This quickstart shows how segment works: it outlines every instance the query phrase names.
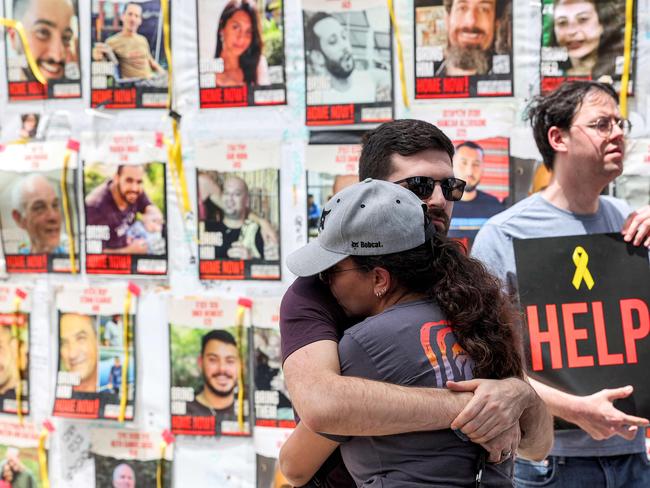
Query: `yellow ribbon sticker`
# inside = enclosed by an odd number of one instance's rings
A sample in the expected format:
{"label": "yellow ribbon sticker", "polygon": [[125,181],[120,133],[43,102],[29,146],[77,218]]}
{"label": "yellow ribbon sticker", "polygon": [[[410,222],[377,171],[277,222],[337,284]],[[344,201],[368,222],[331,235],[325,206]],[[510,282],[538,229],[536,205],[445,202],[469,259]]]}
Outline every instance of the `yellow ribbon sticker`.
{"label": "yellow ribbon sticker", "polygon": [[592,276],[587,266],[589,257],[585,249],[581,246],[577,246],[574,251],[572,256],[573,262],[576,268],[572,282],[577,291],[580,287],[582,281],[584,281],[588,289],[591,290],[595,284]]}
{"label": "yellow ribbon sticker", "polygon": [[47,84],[47,80],[42,73],[34,57],[29,45],[24,27],[21,22],[13,19],[4,18],[0,17],[0,25],[13,29],[17,32],[20,38],[23,48],[26,60],[34,76],[38,82],[44,85]]}

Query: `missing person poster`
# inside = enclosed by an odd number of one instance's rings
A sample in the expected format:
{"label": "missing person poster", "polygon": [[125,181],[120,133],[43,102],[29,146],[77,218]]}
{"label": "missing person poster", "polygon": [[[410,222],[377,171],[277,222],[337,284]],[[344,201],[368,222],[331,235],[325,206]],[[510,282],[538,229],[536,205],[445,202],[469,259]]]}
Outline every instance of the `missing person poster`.
{"label": "missing person poster", "polygon": [[212,296],[199,298],[175,298],[171,300],[169,312],[170,334],[171,381],[170,388],[172,433],[177,434],[206,436],[223,435],[247,436],[251,433],[249,421],[250,370],[248,362],[250,318],[244,317],[244,323],[237,324],[238,304],[236,299],[223,299]]}
{"label": "missing person poster", "polygon": [[196,150],[197,174],[199,262],[199,276],[201,280],[277,280],[281,279],[280,254],[280,143],[228,140],[198,144]]}
{"label": "missing person poster", "polygon": [[30,422],[21,423],[15,420],[4,419],[0,421],[0,488],[40,488],[45,486],[40,475],[40,467],[38,454],[39,432],[36,426]]}
{"label": "missing person poster", "polygon": [[295,427],[295,421],[287,387],[286,387],[282,370],[281,342],[279,324],[280,304],[281,298],[258,298],[254,300],[252,312],[253,334],[253,340],[254,382],[255,386],[254,399],[256,427],[268,427],[291,428]]}
{"label": "missing person poster", "polygon": [[415,99],[512,96],[514,72],[512,42],[513,37],[512,0],[414,0],[415,16],[414,34],[415,50]]}
{"label": "missing person poster", "polygon": [[306,148],[307,190],[307,219],[308,239],[310,240],[318,236],[321,215],[324,204],[334,195],[347,186],[358,182],[358,165],[361,148],[361,144],[309,144]]}
{"label": "missing person poster", "polygon": [[283,0],[256,2],[252,0],[237,1],[219,0],[197,0],[200,108],[257,106],[286,104]]}
{"label": "missing person poster", "polygon": [[[541,92],[544,94],[552,91],[565,81],[580,79],[606,80],[613,81],[617,91],[620,91],[620,83],[623,70],[623,64],[626,2],[622,0],[613,0],[608,2],[543,0],[541,4],[542,14],[541,59],[540,65],[541,73]],[[632,93],[632,82],[629,83],[629,92]]]}
{"label": "missing person poster", "polygon": [[[146,276],[165,275],[167,271],[168,242],[167,237],[165,162],[167,157],[161,133],[147,132],[117,132],[100,135],[86,134],[84,149],[83,180],[86,234],[86,269],[88,274],[139,275]],[[102,137],[101,141],[96,141],[94,137]]]}
{"label": "missing person poster", "polygon": [[344,125],[360,123],[380,123],[393,119],[392,53],[391,28],[387,3],[381,0],[351,0],[324,2],[317,0],[302,0],[305,54],[306,102],[306,124],[311,126],[328,125]]}
{"label": "missing person poster", "polygon": [[[172,488],[172,469],[173,445],[167,446],[163,458],[161,454],[160,446],[164,437],[159,433],[148,432],[125,429],[112,429],[105,428],[91,430],[91,451],[95,466],[95,487],[118,487],[122,488],[157,487]],[[157,474],[160,467],[162,484],[157,484]]]}
{"label": "missing person poster", "polygon": [[168,68],[164,47],[163,15],[160,0],[140,1],[113,1],[91,0],[91,107],[99,107],[120,109],[139,108],[165,108],[167,104]]}
{"label": "missing person poster", "polygon": [[54,415],[73,418],[114,420],[119,419],[122,397],[126,396],[125,420],[132,420],[134,415],[136,359],[135,352],[136,322],[135,318],[136,310],[135,300],[131,304],[129,314],[125,317],[124,312],[128,285],[122,283],[113,285],[88,287],[67,285],[56,293],[56,305],[59,345],[59,356],[54,408]]}
{"label": "missing person poster", "polygon": [[37,66],[47,83],[43,85],[35,76],[27,61],[26,49],[17,30],[10,28],[5,28],[5,37],[7,68],[8,94],[9,101],[81,98],[81,73],[80,64],[78,0],[4,0],[4,11],[5,17],[20,21],[24,28],[28,47]]}
{"label": "missing person poster", "polygon": [[529,375],[547,384],[573,394],[588,395],[603,389],[634,385],[632,396],[617,401],[616,406],[624,412],[643,417],[650,415],[650,390],[647,379],[647,372],[650,361],[650,311],[650,271],[647,248],[625,243],[621,235],[616,233],[533,239],[515,239],[514,244],[520,300],[527,322],[524,333],[527,366]]}
{"label": "missing person poster", "polygon": [[29,362],[31,295],[27,288],[3,283],[0,287],[0,413],[9,414],[16,414],[20,411],[24,415],[29,414]]}
{"label": "missing person poster", "polygon": [[78,273],[79,234],[76,179],[78,160],[78,145],[75,141],[0,145],[0,220],[2,224],[2,241],[8,273],[71,273],[70,252],[74,252],[75,268]]}
{"label": "missing person poster", "polygon": [[467,182],[465,188],[462,199],[454,203],[454,207],[448,235],[453,238],[461,240],[465,246],[469,250],[478,231],[489,218],[506,209],[505,200],[509,197],[510,177],[509,139],[504,137],[492,137],[494,138],[471,140],[453,140],[456,151],[453,160],[454,176]]}

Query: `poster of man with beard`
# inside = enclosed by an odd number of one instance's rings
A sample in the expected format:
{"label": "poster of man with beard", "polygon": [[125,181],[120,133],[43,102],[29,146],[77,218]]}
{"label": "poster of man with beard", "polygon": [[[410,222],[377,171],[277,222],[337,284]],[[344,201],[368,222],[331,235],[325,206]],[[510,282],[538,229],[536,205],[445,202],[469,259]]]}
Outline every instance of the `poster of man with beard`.
{"label": "poster of man with beard", "polygon": [[512,22],[512,0],[416,0],[414,4],[415,10],[415,99],[513,96]]}
{"label": "poster of man with beard", "polygon": [[248,341],[249,327],[234,325],[237,313],[237,300],[211,298],[198,298],[173,299],[170,306],[171,408],[172,432],[176,434],[209,436],[220,435],[250,436],[248,388]]}

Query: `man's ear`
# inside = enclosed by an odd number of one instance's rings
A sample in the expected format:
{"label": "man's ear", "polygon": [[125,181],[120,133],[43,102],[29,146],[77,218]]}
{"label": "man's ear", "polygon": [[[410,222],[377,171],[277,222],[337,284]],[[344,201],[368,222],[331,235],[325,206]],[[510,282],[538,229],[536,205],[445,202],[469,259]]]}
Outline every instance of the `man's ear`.
{"label": "man's ear", "polygon": [[373,293],[382,295],[386,293],[390,288],[391,284],[391,277],[389,272],[385,268],[377,267],[373,269],[374,276],[373,285]]}
{"label": "man's ear", "polygon": [[13,209],[11,213],[13,219],[18,227],[22,228],[20,229],[25,229],[22,216],[20,212],[19,212],[15,209]]}
{"label": "man's ear", "polygon": [[15,29],[11,28],[7,28],[7,35],[8,33],[10,43],[14,51],[18,54],[23,54],[23,48],[22,43],[20,37],[18,33]]}
{"label": "man's ear", "polygon": [[316,49],[311,49],[308,54],[309,61],[312,67],[316,72],[320,72],[325,65],[325,58],[323,54],[320,50]]}
{"label": "man's ear", "polygon": [[556,126],[553,126],[548,129],[547,136],[549,143],[555,152],[562,153],[567,152],[567,145],[568,131],[560,128]]}

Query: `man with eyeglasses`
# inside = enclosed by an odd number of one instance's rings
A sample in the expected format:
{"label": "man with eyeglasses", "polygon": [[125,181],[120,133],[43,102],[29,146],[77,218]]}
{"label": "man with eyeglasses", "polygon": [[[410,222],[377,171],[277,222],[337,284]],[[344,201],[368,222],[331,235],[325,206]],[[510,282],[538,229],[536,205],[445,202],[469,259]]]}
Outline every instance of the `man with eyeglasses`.
{"label": "man with eyeglasses", "polygon": [[[458,393],[443,389],[409,388],[340,375],[337,343],[345,328],[359,321],[360,317],[350,317],[339,306],[326,285],[315,276],[296,279],[283,298],[280,314],[284,374],[293,405],[307,427],[313,431],[344,435],[382,435],[453,428],[487,449],[492,462],[505,461],[512,453],[512,446],[518,446],[521,434],[518,421],[524,411],[534,406],[539,399],[530,385],[515,378],[503,380],[474,380],[457,384]],[[383,124],[365,135],[359,163],[359,177],[387,180],[404,186],[421,198],[428,208],[428,213],[438,232],[446,235],[454,203],[462,197],[465,182],[454,177],[452,163],[454,148],[449,138],[436,127],[426,122],[415,120],[398,120]],[[312,481],[284,473],[295,485],[349,487],[356,486],[342,464],[338,450],[321,468]],[[322,274],[322,279],[327,281],[331,273],[349,271],[335,267]],[[318,226],[327,226],[327,213],[323,212]]]}
{"label": "man with eyeglasses", "polygon": [[[501,278],[511,292],[516,292],[516,269],[512,238],[528,238],[621,232],[625,240],[636,245],[650,246],[650,207],[646,206],[633,213],[624,201],[608,196],[601,196],[601,192],[622,172],[625,148],[624,137],[630,130],[630,123],[619,115],[617,94],[610,85],[589,81],[566,83],[548,96],[535,98],[527,110],[536,142],[547,168],[553,170],[553,178],[546,189],[527,198],[489,220],[478,233],[472,251],[473,256],[482,260],[495,275]],[[650,468],[645,451],[645,430],[648,420],[624,414],[612,405],[615,400],[629,397],[633,387],[620,385],[583,397],[567,394],[530,379],[552,414],[576,425],[581,429],[556,431],[554,446],[550,456],[540,464],[518,458],[515,465],[515,478],[521,486],[541,485],[550,487],[579,486],[603,487],[607,486],[650,487]]]}

